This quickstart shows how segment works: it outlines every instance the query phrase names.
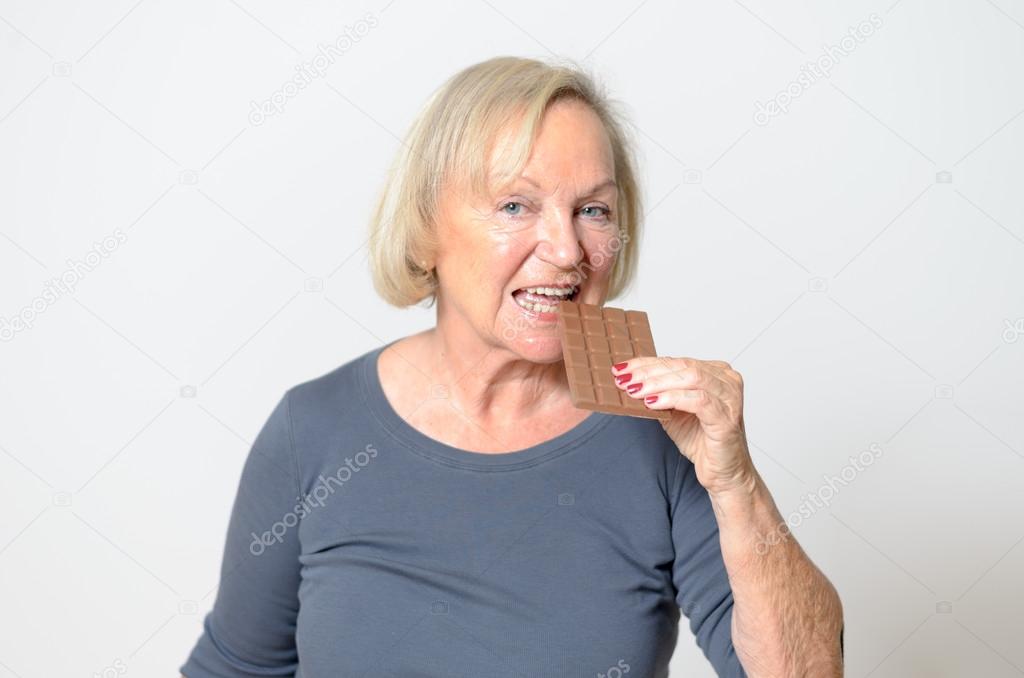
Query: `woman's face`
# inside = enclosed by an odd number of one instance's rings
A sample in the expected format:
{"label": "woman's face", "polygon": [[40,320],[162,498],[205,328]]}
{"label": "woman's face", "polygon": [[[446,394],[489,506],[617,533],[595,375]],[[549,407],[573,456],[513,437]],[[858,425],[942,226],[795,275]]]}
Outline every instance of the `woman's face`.
{"label": "woman's face", "polygon": [[[434,261],[439,281],[438,326],[473,330],[488,346],[501,347],[533,362],[554,362],[562,357],[556,330],[556,306],[568,291],[572,300],[601,305],[607,293],[611,268],[625,240],[618,226],[614,160],[610,141],[598,116],[585,103],[563,99],[548,107],[529,159],[521,174],[508,185],[493,188],[490,198],[470,198],[450,190],[443,197],[439,223],[440,249]],[[493,151],[500,152],[501,141]]]}

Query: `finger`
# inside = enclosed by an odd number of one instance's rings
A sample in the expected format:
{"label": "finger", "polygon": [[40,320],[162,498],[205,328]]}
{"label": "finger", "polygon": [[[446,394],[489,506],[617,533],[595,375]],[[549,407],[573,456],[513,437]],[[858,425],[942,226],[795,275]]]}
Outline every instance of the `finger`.
{"label": "finger", "polygon": [[[712,388],[670,388],[660,389],[653,386],[645,387],[630,395],[641,399],[649,409],[673,409],[694,414],[704,424],[716,424],[728,427],[740,425],[738,417],[742,410],[742,398],[736,396],[734,392],[726,387],[719,394]],[[720,386],[720,382],[712,379],[711,384]]]}
{"label": "finger", "polygon": [[[616,384],[630,396],[641,399],[649,395],[672,389],[681,390],[703,390],[715,397],[721,399],[727,397],[727,391],[724,384],[710,374],[695,366],[675,370],[650,373],[646,370],[638,370],[636,374],[629,375],[629,380]],[[620,375],[617,380],[621,380],[625,375]]]}
{"label": "finger", "polygon": [[673,373],[684,374],[686,370],[695,370],[699,368],[700,361],[683,358],[673,358],[664,356],[632,358],[624,363],[620,363],[612,367],[612,372],[618,385],[623,388],[632,383],[647,381],[654,376]]}
{"label": "finger", "polygon": [[673,364],[685,366],[695,362],[700,362],[695,359],[687,357],[651,356],[638,356],[617,363],[612,366],[613,374],[620,374],[648,368],[653,365],[660,365]]}
{"label": "finger", "polygon": [[643,400],[647,408],[654,410],[673,410],[691,413],[699,417],[711,408],[711,397],[705,390],[683,389],[674,389],[646,395]]}

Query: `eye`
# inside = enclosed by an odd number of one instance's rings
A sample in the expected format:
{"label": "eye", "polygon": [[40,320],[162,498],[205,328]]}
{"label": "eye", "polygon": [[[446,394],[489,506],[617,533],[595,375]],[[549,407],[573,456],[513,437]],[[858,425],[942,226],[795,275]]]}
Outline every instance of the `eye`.
{"label": "eye", "polygon": [[581,209],[580,212],[584,216],[588,218],[604,219],[610,216],[611,212],[609,209],[599,205],[591,205]]}
{"label": "eye", "polygon": [[[502,204],[501,210],[506,214],[510,216],[520,216],[525,208],[523,204],[519,202],[515,201],[510,201]],[[511,211],[507,208],[515,207],[519,208]]]}

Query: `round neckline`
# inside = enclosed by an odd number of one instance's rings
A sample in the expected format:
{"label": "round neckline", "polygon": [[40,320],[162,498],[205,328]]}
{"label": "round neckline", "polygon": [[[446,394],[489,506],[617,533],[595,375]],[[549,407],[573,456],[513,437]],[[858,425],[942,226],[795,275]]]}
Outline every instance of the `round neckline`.
{"label": "round neckline", "polygon": [[476,470],[497,471],[517,470],[533,466],[562,455],[578,447],[613,420],[615,416],[593,411],[582,421],[572,428],[550,439],[532,446],[508,452],[494,453],[475,452],[454,447],[427,435],[414,427],[401,417],[388,400],[381,383],[378,368],[380,353],[398,341],[394,340],[371,351],[364,356],[360,372],[363,390],[370,410],[382,426],[414,453],[446,465]]}

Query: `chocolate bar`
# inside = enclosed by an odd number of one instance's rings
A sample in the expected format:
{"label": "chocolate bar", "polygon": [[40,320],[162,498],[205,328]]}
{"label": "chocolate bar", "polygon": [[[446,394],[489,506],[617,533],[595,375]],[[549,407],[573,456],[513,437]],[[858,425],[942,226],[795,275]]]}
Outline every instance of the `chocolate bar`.
{"label": "chocolate bar", "polygon": [[614,414],[662,419],[670,419],[671,411],[649,409],[641,399],[633,398],[617,386],[611,370],[612,365],[635,357],[657,356],[646,312],[600,306],[563,300],[558,303],[558,331],[561,342],[572,402],[578,408]]}

